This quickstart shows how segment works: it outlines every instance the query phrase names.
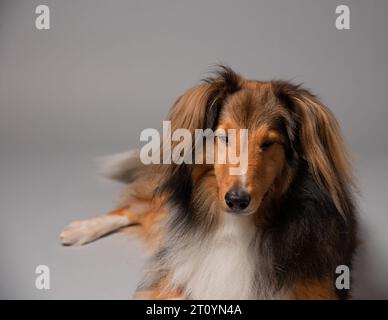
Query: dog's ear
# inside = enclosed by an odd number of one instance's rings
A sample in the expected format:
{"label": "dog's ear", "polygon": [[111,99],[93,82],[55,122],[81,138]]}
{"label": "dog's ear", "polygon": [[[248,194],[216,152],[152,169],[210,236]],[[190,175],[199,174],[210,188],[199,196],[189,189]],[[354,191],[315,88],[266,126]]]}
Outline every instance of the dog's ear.
{"label": "dog's ear", "polygon": [[[171,129],[173,133],[177,129],[186,129],[191,133],[192,143],[190,147],[192,151],[196,142],[194,138],[195,129],[210,129],[215,130],[217,126],[220,113],[226,98],[240,89],[242,81],[239,75],[229,68],[224,66],[220,66],[213,76],[206,79],[200,84],[190,89],[185,93],[179,97],[170,110],[167,120],[171,121]],[[171,163],[167,168],[159,191],[169,193],[169,200],[186,208],[189,206],[193,187],[192,174],[192,165],[184,163],[180,164]],[[173,141],[171,146],[173,150],[179,142]]]}
{"label": "dog's ear", "polygon": [[168,115],[168,119],[172,122],[172,131],[175,128],[182,128],[187,129],[194,134],[194,129],[215,129],[223,103],[227,96],[232,94],[239,90],[242,82],[241,77],[230,68],[223,66],[219,66],[217,70],[214,72],[214,76],[204,79],[203,83],[190,89],[176,100]]}
{"label": "dog's ear", "polygon": [[297,86],[284,82],[274,82],[273,85],[275,93],[282,102],[286,104],[291,113],[294,123],[296,139],[299,145],[296,149],[300,152],[300,156],[306,160],[313,176],[318,185],[328,193],[332,198],[338,210],[342,213],[347,212],[347,189],[354,186],[351,171],[351,166],[347,154],[345,145],[337,122],[331,111],[324,105],[312,94],[308,91]]}
{"label": "dog's ear", "polygon": [[[200,144],[203,142],[195,139],[195,130],[200,129],[204,130],[208,129],[215,130],[218,124],[220,114],[224,103],[228,96],[231,95],[240,89],[242,81],[239,75],[229,68],[224,66],[219,66],[213,77],[206,78],[202,83],[190,89],[185,93],[179,97],[170,110],[167,118],[171,123],[171,130],[173,134],[178,129],[184,129],[189,131],[191,135],[190,145],[185,144],[184,149],[194,151],[196,144]],[[174,150],[178,143],[183,150],[182,141],[171,140],[171,150],[168,151]],[[177,166],[172,164],[170,169],[175,170]],[[162,151],[166,150],[161,145]],[[206,137],[209,133],[205,132]]]}
{"label": "dog's ear", "polygon": [[[167,119],[171,124],[171,132],[173,133],[180,129],[184,129],[189,131],[191,135],[191,145],[187,145],[184,141],[184,146],[174,138],[171,142],[171,150],[167,150],[167,155],[179,144],[182,149],[194,151],[195,145],[203,142],[195,139],[195,130],[200,129],[204,130],[209,129],[215,130],[217,126],[222,107],[227,97],[239,90],[242,82],[241,77],[228,67],[223,66],[219,66],[217,70],[214,72],[212,77],[204,79],[202,83],[186,91],[183,95],[179,97],[169,111]],[[177,166],[172,163],[170,170],[175,170]],[[165,151],[162,142],[161,150]],[[206,136],[210,133],[204,132]],[[192,157],[192,154],[186,156]]]}

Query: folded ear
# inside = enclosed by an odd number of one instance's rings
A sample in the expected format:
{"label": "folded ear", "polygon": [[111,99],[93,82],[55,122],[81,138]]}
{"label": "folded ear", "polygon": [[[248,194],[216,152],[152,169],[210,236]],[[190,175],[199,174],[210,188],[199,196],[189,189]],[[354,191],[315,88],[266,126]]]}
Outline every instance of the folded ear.
{"label": "folded ear", "polygon": [[[229,68],[224,66],[219,66],[213,77],[209,77],[200,84],[190,89],[177,99],[168,114],[167,120],[171,121],[171,127],[172,133],[178,129],[186,129],[191,133],[192,143],[190,147],[192,150],[196,142],[194,138],[195,129],[210,129],[215,130],[218,123],[218,119],[223,105],[227,97],[240,89],[242,81],[239,75]],[[173,163],[166,168],[166,173],[158,191],[170,193],[170,201],[181,205],[187,209],[191,200],[192,184],[192,166],[184,163],[178,164]],[[178,142],[172,141],[171,146],[173,150]]]}
{"label": "folded ear", "polygon": [[345,145],[337,122],[331,111],[324,105],[312,94],[308,91],[297,86],[282,82],[274,82],[275,92],[282,101],[286,103],[292,114],[296,127],[296,134],[299,144],[300,156],[306,160],[315,180],[319,186],[330,194],[338,210],[343,214],[347,212],[347,199],[349,188],[354,187],[351,171],[351,166],[347,154]]}
{"label": "folded ear", "polygon": [[219,66],[213,77],[206,78],[203,83],[190,89],[176,100],[168,115],[168,120],[172,121],[172,131],[175,128],[182,128],[190,130],[193,134],[195,129],[215,129],[221,109],[223,103],[227,96],[239,90],[241,83],[241,77],[231,69],[224,66]]}

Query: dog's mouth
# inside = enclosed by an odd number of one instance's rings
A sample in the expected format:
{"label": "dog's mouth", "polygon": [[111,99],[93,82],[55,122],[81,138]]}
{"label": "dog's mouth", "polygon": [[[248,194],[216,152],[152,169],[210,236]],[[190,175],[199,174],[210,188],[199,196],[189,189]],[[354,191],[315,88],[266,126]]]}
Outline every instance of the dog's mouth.
{"label": "dog's mouth", "polygon": [[232,215],[239,216],[246,216],[251,215],[257,210],[232,210],[228,209],[224,211],[228,212],[227,213]]}
{"label": "dog's mouth", "polygon": [[251,215],[258,211],[261,205],[262,201],[261,199],[259,202],[260,203],[256,205],[252,205],[252,204],[247,207],[243,209],[238,208],[236,209],[226,208],[225,211],[226,212],[229,214],[239,216],[246,216]]}

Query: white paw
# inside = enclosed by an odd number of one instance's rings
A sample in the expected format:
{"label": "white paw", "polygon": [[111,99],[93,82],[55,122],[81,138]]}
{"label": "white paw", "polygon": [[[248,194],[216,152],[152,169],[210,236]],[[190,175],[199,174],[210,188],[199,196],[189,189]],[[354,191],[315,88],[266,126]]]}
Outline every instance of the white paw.
{"label": "white paw", "polygon": [[95,240],[95,236],[93,236],[94,231],[95,227],[92,220],[86,220],[74,221],[64,228],[60,235],[60,238],[63,245],[82,245]]}
{"label": "white paw", "polygon": [[64,229],[60,235],[60,238],[63,245],[82,245],[93,241],[101,237],[106,234],[128,225],[128,220],[126,217],[118,216],[111,216],[107,215],[84,220],[80,220],[72,222],[66,227]]}

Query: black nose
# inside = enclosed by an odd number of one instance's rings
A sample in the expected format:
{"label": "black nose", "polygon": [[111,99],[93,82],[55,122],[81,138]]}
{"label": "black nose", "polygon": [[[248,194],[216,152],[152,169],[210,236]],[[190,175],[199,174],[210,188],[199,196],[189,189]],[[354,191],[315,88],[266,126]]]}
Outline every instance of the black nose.
{"label": "black nose", "polygon": [[243,210],[248,207],[248,206],[250,202],[251,198],[249,193],[242,189],[235,189],[230,191],[225,194],[225,201],[228,207],[234,211]]}

